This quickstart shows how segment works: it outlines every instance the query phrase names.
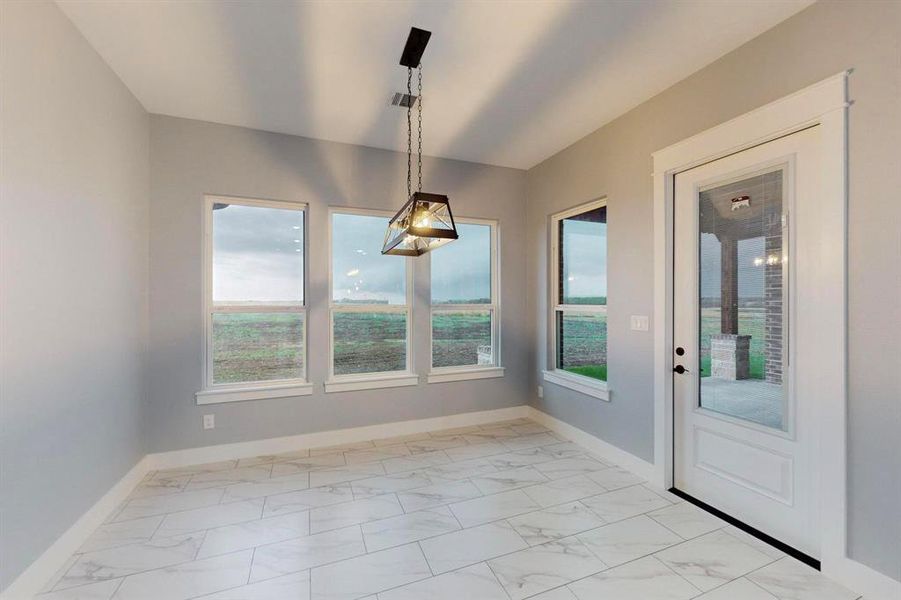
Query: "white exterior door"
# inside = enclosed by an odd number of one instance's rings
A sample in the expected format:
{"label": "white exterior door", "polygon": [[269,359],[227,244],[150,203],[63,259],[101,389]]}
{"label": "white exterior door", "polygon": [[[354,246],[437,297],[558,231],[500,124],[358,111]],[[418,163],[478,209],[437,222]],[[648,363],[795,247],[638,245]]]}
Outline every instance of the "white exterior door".
{"label": "white exterior door", "polygon": [[820,178],[820,127],[816,126],[677,174],[674,183],[674,335],[674,487],[813,557],[820,558],[818,527],[818,428],[817,401],[819,386],[817,356],[834,344],[844,344],[843,333],[818,326],[818,305],[835,300],[822,274],[844,265],[822,265],[818,250],[830,242],[817,201]]}

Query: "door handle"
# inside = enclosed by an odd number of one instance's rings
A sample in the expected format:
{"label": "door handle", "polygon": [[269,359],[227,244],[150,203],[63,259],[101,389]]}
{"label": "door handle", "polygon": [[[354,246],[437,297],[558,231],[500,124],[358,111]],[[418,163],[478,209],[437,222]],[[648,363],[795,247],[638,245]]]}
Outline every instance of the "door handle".
{"label": "door handle", "polygon": [[680,374],[688,373],[689,371],[682,365],[676,365],[673,370],[675,373]]}

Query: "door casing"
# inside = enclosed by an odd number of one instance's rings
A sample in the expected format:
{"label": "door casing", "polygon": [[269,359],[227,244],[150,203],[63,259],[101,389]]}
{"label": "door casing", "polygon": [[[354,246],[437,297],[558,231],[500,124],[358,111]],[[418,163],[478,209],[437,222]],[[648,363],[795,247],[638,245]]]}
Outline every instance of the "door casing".
{"label": "door casing", "polygon": [[846,539],[847,269],[847,76],[846,71],[687,139],[654,153],[654,320],[655,484],[665,489],[671,488],[674,480],[673,423],[673,224],[674,178],[677,173],[759,145],[816,125],[821,126],[821,208],[829,215],[823,237],[832,243],[822,245],[823,265],[832,265],[820,273],[837,301],[817,306],[817,318],[840,334],[842,342],[838,348],[823,349],[823,355],[817,357],[823,366],[821,409],[816,427],[820,431],[818,461],[822,468],[814,493],[820,502],[821,527],[820,554],[824,572],[838,573],[847,559]]}

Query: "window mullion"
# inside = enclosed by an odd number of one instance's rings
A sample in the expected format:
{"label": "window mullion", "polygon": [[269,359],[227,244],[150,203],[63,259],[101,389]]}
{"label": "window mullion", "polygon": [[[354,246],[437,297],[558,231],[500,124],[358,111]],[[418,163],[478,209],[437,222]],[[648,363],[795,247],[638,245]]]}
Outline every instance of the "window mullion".
{"label": "window mullion", "polygon": [[571,313],[573,312],[606,314],[607,310],[607,305],[592,305],[584,304],[586,305],[574,304],[562,304],[555,306],[554,310]]}
{"label": "window mullion", "polygon": [[433,304],[431,306],[432,310],[443,312],[466,312],[483,311],[496,306],[493,304]]}
{"label": "window mullion", "polygon": [[303,305],[282,305],[270,304],[248,305],[214,305],[210,307],[210,312],[215,313],[269,313],[292,312],[304,312],[307,308]]}
{"label": "window mullion", "polygon": [[379,312],[386,313],[400,313],[409,312],[410,308],[408,304],[400,305],[385,305],[381,304],[373,305],[360,305],[354,304],[350,305],[336,304],[330,305],[330,311],[335,312],[341,312],[350,313],[354,312],[365,313]]}

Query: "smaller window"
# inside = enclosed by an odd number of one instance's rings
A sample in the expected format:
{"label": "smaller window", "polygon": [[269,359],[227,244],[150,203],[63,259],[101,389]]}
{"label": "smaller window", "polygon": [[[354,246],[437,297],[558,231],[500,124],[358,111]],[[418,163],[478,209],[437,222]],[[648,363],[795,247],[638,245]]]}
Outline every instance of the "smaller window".
{"label": "smaller window", "polygon": [[496,254],[497,250],[497,230],[495,222],[457,219],[458,240],[431,253],[431,329],[433,370],[469,369],[495,367],[499,365],[498,346],[499,332]]}
{"label": "smaller window", "polygon": [[553,216],[553,241],[555,268],[553,305],[555,329],[555,369],[606,382],[607,376],[607,210],[605,201],[599,201]]}
{"label": "smaller window", "polygon": [[285,202],[263,201],[216,197],[206,197],[207,276],[206,311],[206,389],[270,386],[306,382],[305,345],[306,312],[304,301],[304,262],[305,206]]}

